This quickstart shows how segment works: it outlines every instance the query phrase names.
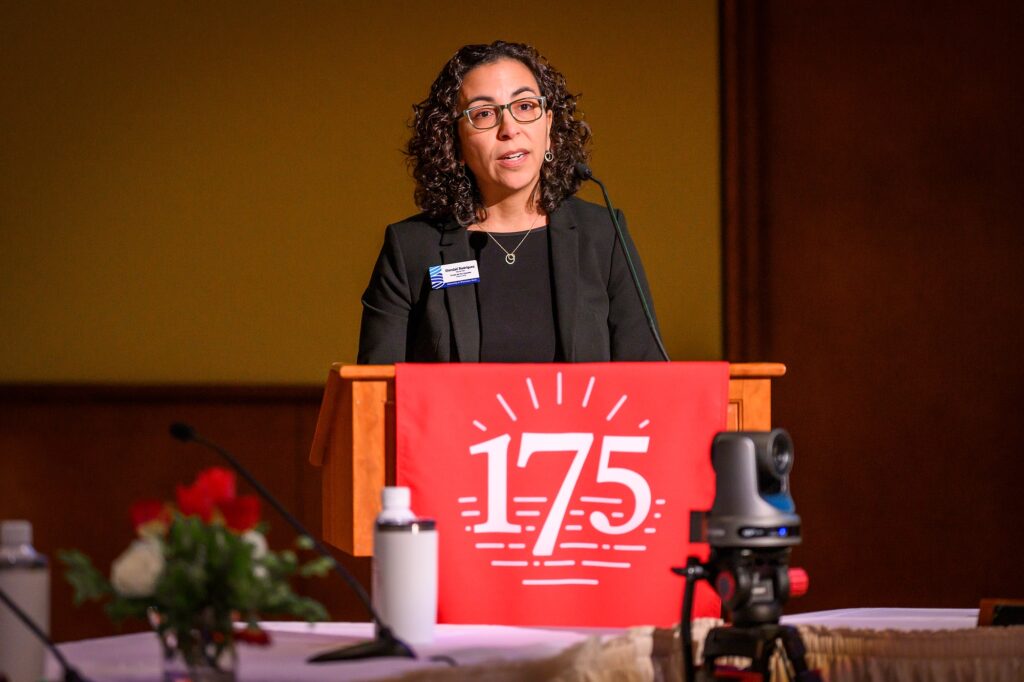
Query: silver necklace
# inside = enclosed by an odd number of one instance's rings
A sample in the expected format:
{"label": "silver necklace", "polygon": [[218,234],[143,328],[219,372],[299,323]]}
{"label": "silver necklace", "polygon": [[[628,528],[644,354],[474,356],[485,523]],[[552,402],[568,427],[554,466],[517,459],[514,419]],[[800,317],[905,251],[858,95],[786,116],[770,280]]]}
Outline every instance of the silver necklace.
{"label": "silver necklace", "polygon": [[537,220],[540,218],[540,214],[538,213],[530,227],[520,242],[510,251],[505,248],[489,231],[483,230],[491,239],[505,254],[505,262],[509,265],[513,265],[516,261],[516,257],[515,253],[519,249],[535,228]]}

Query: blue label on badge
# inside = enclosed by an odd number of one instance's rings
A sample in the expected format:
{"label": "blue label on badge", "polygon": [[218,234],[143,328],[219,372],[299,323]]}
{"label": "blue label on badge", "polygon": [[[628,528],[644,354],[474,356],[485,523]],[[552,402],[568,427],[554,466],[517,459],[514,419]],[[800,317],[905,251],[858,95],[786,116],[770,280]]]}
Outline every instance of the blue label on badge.
{"label": "blue label on badge", "polygon": [[440,265],[429,267],[429,272],[432,289],[438,289],[444,286],[443,278]]}

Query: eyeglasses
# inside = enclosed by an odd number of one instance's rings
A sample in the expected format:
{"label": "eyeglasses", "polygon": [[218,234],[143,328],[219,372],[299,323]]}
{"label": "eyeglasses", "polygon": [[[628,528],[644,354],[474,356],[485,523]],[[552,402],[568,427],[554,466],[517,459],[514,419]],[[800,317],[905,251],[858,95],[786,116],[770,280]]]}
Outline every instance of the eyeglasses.
{"label": "eyeglasses", "polygon": [[482,130],[492,129],[500,124],[503,110],[507,110],[511,115],[513,119],[521,123],[529,123],[539,120],[546,110],[546,97],[542,96],[520,98],[504,105],[486,104],[469,108],[461,112],[475,129]]}

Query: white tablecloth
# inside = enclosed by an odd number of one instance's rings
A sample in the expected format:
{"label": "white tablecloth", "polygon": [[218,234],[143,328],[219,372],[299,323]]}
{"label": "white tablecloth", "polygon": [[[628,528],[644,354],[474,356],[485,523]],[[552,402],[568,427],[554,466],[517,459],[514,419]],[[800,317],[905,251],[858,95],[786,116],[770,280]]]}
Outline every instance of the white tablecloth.
{"label": "white tablecloth", "polygon": [[[629,630],[582,630],[456,625],[439,625],[435,643],[417,647],[418,660],[394,659],[315,665],[304,663],[310,655],[371,637],[371,626],[364,623],[328,623],[312,626],[296,623],[266,623],[275,643],[267,648],[240,646],[239,680],[255,682],[358,680],[422,682],[485,679],[495,682],[529,682],[554,679],[563,682],[623,682],[682,679],[678,631],[644,628]],[[976,628],[976,609],[888,609],[860,608],[790,615],[783,622],[799,627],[808,651],[808,664],[821,670],[828,682],[852,680],[966,682],[971,680],[1024,682],[1024,628]],[[155,636],[150,632],[61,644],[62,652],[82,673],[96,682],[140,682],[160,679],[160,653]],[[51,659],[47,669],[50,679],[59,679],[59,670]],[[697,621],[697,633],[705,634],[715,623]],[[440,655],[452,658],[458,667],[430,659]]]}
{"label": "white tablecloth", "polygon": [[[419,659],[383,659],[342,663],[308,664],[304,661],[311,655],[372,637],[372,627],[367,623],[264,623],[274,642],[268,647],[239,645],[239,679],[248,682],[301,682],[323,680],[390,680],[419,672],[413,679],[433,679],[431,672],[450,680],[455,669],[448,663],[430,659],[441,654],[454,660],[466,679],[478,678],[484,665],[487,671],[507,670],[507,680],[555,679],[562,670],[591,666],[609,670],[609,680],[652,680],[649,637],[634,639],[621,632],[464,625],[439,625],[434,643],[415,647]],[[61,652],[78,671],[96,682],[140,682],[160,679],[160,651],[155,635],[147,632],[60,644]],[[48,679],[59,679],[59,667],[50,659],[47,668]],[[561,679],[602,679],[598,677],[582,678],[565,677]],[[619,676],[611,675],[617,667]]]}
{"label": "white tablecloth", "polygon": [[978,613],[977,609],[877,608],[852,608],[788,615],[781,622],[792,625],[822,626],[830,628],[841,628],[908,631],[913,630],[950,630],[976,627]]}

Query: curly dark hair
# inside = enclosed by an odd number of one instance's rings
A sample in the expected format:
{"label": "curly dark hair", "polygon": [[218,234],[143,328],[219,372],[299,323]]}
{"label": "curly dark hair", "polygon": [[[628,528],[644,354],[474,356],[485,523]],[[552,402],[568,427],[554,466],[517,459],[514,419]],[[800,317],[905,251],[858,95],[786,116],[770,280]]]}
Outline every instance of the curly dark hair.
{"label": "curly dark hair", "polygon": [[433,83],[428,97],[415,106],[410,128],[414,131],[405,151],[412,174],[416,182],[415,201],[420,208],[435,218],[454,217],[460,225],[466,226],[476,221],[484,209],[480,192],[470,170],[462,165],[457,131],[459,90],[466,74],[476,67],[506,59],[518,60],[531,70],[553,116],[550,138],[553,161],[542,164],[539,195],[536,199],[538,208],[549,214],[565,199],[577,191],[581,182],[575,172],[575,164],[588,162],[591,133],[587,124],[576,118],[576,101],[579,96],[568,93],[564,76],[530,45],[495,40],[492,44],[475,44],[461,47],[445,65]]}

